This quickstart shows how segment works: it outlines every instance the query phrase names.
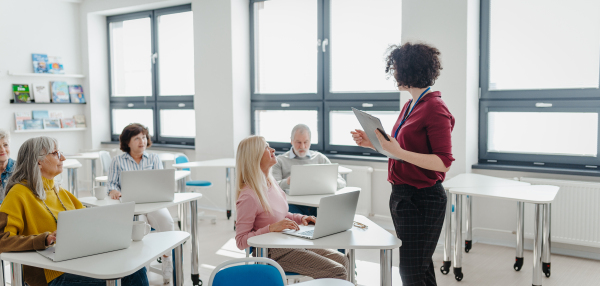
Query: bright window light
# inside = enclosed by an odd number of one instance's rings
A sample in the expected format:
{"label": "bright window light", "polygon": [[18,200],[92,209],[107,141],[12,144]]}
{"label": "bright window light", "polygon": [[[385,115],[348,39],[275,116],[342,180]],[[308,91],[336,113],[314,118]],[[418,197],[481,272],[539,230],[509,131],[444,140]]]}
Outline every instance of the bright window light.
{"label": "bright window light", "polygon": [[154,118],[152,109],[112,109],[113,127],[113,134],[117,135],[121,134],[122,130],[128,125],[132,123],[138,123],[148,128],[150,135],[153,136],[154,124]]}
{"label": "bright window light", "polygon": [[255,110],[255,126],[256,134],[264,137],[269,142],[291,143],[291,132],[294,126],[301,123],[305,124],[311,129],[311,144],[318,144],[318,112],[315,110]]}
{"label": "bright window light", "polygon": [[195,138],[196,134],[195,117],[195,110],[191,109],[160,109],[160,136],[163,137],[188,138]]}
{"label": "bright window light", "polygon": [[158,21],[159,77],[159,96],[171,96],[194,95],[194,46],[193,23],[193,12],[186,12],[159,16]]}
{"label": "bright window light", "polygon": [[[356,146],[356,144],[352,138],[350,131],[357,129],[363,130],[353,111],[330,111],[329,115],[330,129],[330,145],[335,145]],[[366,111],[370,114],[379,118],[386,133],[394,135],[392,129],[397,120],[399,115],[399,111]]]}

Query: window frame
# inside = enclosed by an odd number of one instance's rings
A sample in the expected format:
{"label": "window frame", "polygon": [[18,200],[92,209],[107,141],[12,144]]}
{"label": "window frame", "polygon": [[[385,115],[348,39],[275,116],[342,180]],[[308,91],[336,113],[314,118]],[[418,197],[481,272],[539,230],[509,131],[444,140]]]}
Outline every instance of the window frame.
{"label": "window frame", "polygon": [[[156,143],[165,144],[172,144],[173,141],[178,141],[180,145],[193,145],[195,141],[195,137],[191,138],[181,137],[165,137],[161,136],[161,126],[160,124],[161,120],[161,116],[160,111],[165,109],[170,110],[193,110],[195,111],[194,107],[193,102],[158,102],[156,108],[156,116],[157,120],[156,131],[157,129],[156,138]],[[185,122],[181,122],[181,124],[185,124]]]}
{"label": "window frame", "polygon": [[[113,109],[151,109],[146,106],[150,106],[154,113],[153,121],[154,125],[152,140],[153,143],[169,144],[195,146],[195,139],[187,138],[165,137],[160,136],[160,108],[163,106],[170,106],[182,103],[189,106],[193,109],[194,95],[164,96],[159,96],[159,84],[160,56],[157,57],[155,62],[151,64],[152,84],[151,88],[152,92],[152,96],[121,96],[117,97],[113,96],[112,63],[111,44],[111,31],[110,26],[112,22],[117,22],[145,18],[150,17],[151,49],[151,55],[159,53],[159,43],[158,18],[161,16],[185,12],[192,12],[191,4],[186,4],[177,6],[152,10],[142,11],[106,17],[107,37],[108,63],[109,93],[109,113],[111,128],[111,141],[118,141],[118,135],[114,136],[112,112]],[[143,107],[139,107],[141,102]],[[132,103],[134,107],[129,107]]]}

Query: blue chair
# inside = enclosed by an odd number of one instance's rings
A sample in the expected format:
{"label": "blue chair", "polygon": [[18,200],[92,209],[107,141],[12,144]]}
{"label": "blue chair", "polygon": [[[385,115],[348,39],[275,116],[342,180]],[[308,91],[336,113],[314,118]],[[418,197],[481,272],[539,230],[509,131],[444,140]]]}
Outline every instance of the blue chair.
{"label": "blue chair", "polygon": [[[306,276],[293,272],[284,272],[286,281],[287,280],[291,280],[293,282],[289,284],[291,284],[298,283],[303,280],[312,279],[311,277]],[[254,247],[249,247],[245,249],[246,254],[246,258],[248,258],[251,256],[250,255],[254,249]]]}
{"label": "blue chair", "polygon": [[[220,264],[216,266],[209,279],[208,286],[231,286],[235,285],[262,286],[281,286],[285,285],[285,275],[283,270],[280,265],[271,259],[255,257],[235,259]],[[230,264],[246,264],[228,267]],[[257,263],[264,263],[262,264],[247,264],[248,262]]]}
{"label": "blue chair", "polygon": [[[189,188],[194,192],[193,190],[197,189],[209,188],[213,185],[210,181],[198,180],[189,180],[191,181],[186,181],[186,192],[188,187]],[[201,219],[210,219],[212,224],[216,224],[216,216],[209,215],[205,215],[203,211],[202,211],[198,213],[198,218]],[[178,154],[176,158],[175,157],[175,162],[176,164],[185,163],[189,162],[188,157],[183,154]],[[190,171],[189,167],[182,170],[189,171]]]}

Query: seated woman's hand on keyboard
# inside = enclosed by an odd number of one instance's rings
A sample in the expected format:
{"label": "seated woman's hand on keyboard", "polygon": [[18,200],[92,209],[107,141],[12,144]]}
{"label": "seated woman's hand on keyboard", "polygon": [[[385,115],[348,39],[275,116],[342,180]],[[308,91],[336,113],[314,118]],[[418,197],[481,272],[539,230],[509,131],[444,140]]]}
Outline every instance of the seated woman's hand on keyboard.
{"label": "seated woman's hand on keyboard", "polygon": [[312,216],[304,216],[302,219],[302,223],[305,227],[306,226],[310,224],[316,224],[316,217]]}
{"label": "seated woman's hand on keyboard", "polygon": [[286,218],[282,220],[273,224],[269,225],[269,231],[272,232],[280,232],[286,229],[299,230],[299,227],[296,222],[293,221],[289,219]]}

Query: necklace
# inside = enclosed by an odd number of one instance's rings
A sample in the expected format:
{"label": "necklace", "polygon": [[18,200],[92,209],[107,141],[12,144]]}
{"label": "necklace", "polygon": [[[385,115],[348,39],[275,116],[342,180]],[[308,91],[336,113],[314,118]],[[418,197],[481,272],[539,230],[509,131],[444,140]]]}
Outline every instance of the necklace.
{"label": "necklace", "polygon": [[[51,211],[43,199],[42,201],[43,203],[50,214],[51,214],[57,224],[57,219],[56,217]],[[67,209],[58,195],[58,194],[55,189],[54,192],[56,195],[58,199],[65,211],[67,211]]]}

